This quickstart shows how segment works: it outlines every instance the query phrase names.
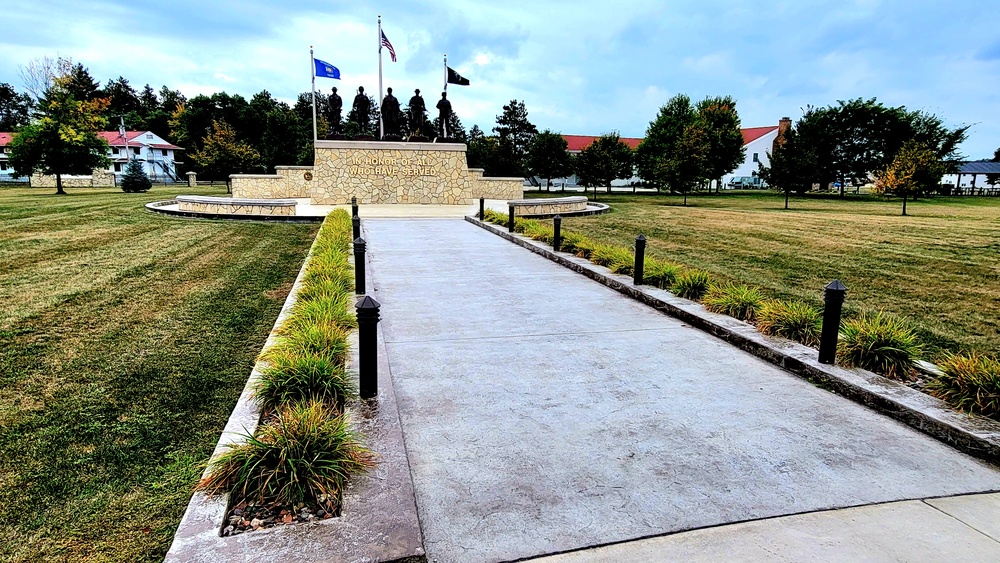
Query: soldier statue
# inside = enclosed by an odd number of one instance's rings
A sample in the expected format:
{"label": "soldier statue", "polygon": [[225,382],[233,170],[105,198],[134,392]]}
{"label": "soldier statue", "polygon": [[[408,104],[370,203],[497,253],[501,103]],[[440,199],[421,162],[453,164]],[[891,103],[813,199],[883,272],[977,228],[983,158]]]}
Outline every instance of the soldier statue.
{"label": "soldier statue", "polygon": [[439,121],[441,129],[438,132],[440,137],[445,138],[450,137],[447,128],[448,121],[452,112],[452,108],[450,103],[446,97],[446,92],[442,92],[441,98],[436,106],[439,111]]}
{"label": "soldier statue", "polygon": [[369,120],[370,102],[368,98],[364,93],[363,87],[359,87],[353,103],[353,111],[355,122],[359,125],[360,135],[370,135],[370,131]]}
{"label": "soldier statue", "polygon": [[387,94],[383,100],[380,108],[384,132],[384,136],[398,136],[400,127],[399,121],[400,115],[400,109],[398,100],[393,95],[391,86],[387,90]]}
{"label": "soldier statue", "polygon": [[328,99],[328,115],[331,131],[335,134],[339,134],[341,130],[342,106],[342,99],[337,93],[337,87],[333,87],[332,92]]}
{"label": "soldier statue", "polygon": [[415,94],[409,101],[408,109],[409,113],[409,124],[411,132],[418,135],[422,133],[421,129],[425,118],[424,114],[426,107],[423,99],[420,95],[420,90],[416,88]]}

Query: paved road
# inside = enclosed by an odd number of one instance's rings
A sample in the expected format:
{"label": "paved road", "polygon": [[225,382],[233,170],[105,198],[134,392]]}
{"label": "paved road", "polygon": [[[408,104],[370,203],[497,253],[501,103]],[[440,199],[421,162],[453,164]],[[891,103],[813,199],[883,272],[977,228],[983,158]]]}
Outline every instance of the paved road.
{"label": "paved road", "polygon": [[365,222],[377,299],[382,303],[383,327],[429,559],[442,562],[499,561],[547,554],[726,523],[881,502],[1000,490],[1000,471],[898,423],[824,390],[461,220],[370,220]]}

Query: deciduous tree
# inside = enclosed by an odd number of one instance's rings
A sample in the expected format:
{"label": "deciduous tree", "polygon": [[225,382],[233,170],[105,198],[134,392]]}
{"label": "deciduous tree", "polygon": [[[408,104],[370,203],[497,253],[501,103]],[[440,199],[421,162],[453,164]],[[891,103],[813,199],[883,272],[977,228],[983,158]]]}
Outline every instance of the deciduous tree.
{"label": "deciduous tree", "polygon": [[0,131],[6,132],[15,131],[29,124],[32,105],[32,100],[31,96],[17,92],[10,84],[4,83],[0,83]]}
{"label": "deciduous tree", "polygon": [[686,128],[695,121],[696,114],[689,97],[683,94],[677,94],[661,107],[656,117],[648,126],[645,137],[636,150],[635,159],[637,173],[646,182],[654,185],[658,190],[666,186],[662,182],[664,178],[660,172],[662,158],[669,155],[674,151]]}
{"label": "deciduous tree", "polygon": [[874,192],[903,198],[902,215],[906,216],[906,205],[908,197],[934,190],[945,172],[947,166],[935,152],[925,144],[915,140],[911,140],[904,145],[885,169],[877,172]]}
{"label": "deciduous tree", "polygon": [[686,207],[686,199],[689,192],[708,179],[706,172],[709,168],[708,156],[711,141],[704,125],[700,120],[696,121],[686,126],[670,153],[654,160],[656,164],[656,178],[660,183],[670,186],[671,191],[680,191],[684,197],[683,203]]}
{"label": "deciduous tree", "polygon": [[97,135],[106,122],[102,115],[108,103],[102,98],[82,102],[74,99],[67,87],[67,77],[55,77],[52,87],[43,96],[39,119],[21,130],[11,142],[10,162],[16,176],[26,176],[36,172],[56,176],[57,194],[65,194],[62,184],[62,174],[91,174],[95,168],[104,168],[110,165],[107,142]]}
{"label": "deciduous tree", "polygon": [[633,150],[620,140],[620,136],[616,133],[603,135],[582,150],[575,160],[575,167],[578,181],[585,186],[593,187],[596,196],[598,186],[606,186],[609,194],[611,190],[611,183],[614,179],[631,177],[633,170]]}
{"label": "deciduous tree", "polygon": [[211,179],[228,179],[230,174],[258,172],[262,170],[260,153],[248,143],[238,140],[235,130],[224,121],[213,121],[211,132],[201,141],[202,148],[191,153],[190,158],[195,164],[199,174]]}
{"label": "deciduous tree", "polygon": [[717,192],[720,188],[723,176],[735,170],[745,159],[745,152],[740,119],[736,110],[736,102],[729,96],[710,97],[699,102],[696,109],[697,117],[702,123],[708,143],[708,152],[706,156],[707,178],[717,182]]}
{"label": "deciduous tree", "polygon": [[572,175],[572,163],[570,155],[567,151],[567,142],[562,135],[546,130],[534,137],[529,150],[529,170],[532,175],[546,179],[546,191],[549,191],[552,178],[558,178]]}

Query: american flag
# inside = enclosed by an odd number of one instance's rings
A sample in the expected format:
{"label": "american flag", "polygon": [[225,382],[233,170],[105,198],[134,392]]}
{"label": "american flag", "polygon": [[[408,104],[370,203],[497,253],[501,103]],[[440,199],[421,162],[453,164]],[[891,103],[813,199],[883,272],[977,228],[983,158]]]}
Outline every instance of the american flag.
{"label": "american flag", "polygon": [[387,48],[390,54],[392,62],[396,62],[396,55],[393,47],[385,35],[383,30],[381,33],[381,45]]}

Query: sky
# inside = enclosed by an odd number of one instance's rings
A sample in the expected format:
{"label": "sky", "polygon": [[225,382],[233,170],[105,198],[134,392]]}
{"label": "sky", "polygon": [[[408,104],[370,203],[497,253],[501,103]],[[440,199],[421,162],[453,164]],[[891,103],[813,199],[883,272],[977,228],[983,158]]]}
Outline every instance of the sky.
{"label": "sky", "polygon": [[348,107],[358,85],[370,93],[378,93],[377,14],[399,60],[393,63],[383,51],[383,81],[405,105],[415,87],[421,89],[428,106],[433,109],[443,84],[443,58],[472,84],[450,87],[448,96],[467,129],[476,124],[489,133],[506,102],[523,99],[532,122],[541,130],[588,135],[616,132],[625,137],[641,137],[663,103],[680,92],[696,101],[707,96],[734,96],[744,127],[775,125],[783,115],[798,120],[805,108],[860,97],[938,114],[948,126],[972,125],[961,152],[970,159],[989,158],[1000,145],[1000,11],[993,1],[871,0],[703,0],[695,2],[639,0],[555,0],[468,2],[453,0],[382,2],[351,1],[179,0],[154,3],[88,0],[36,0],[13,3],[0,11],[0,81],[23,89],[19,69],[34,58],[62,56],[83,64],[101,84],[122,75],[137,89],[147,83],[181,90],[188,97],[222,91],[247,97],[264,90],[289,103],[311,87],[310,44],[317,57],[340,68],[342,80],[316,78],[316,88],[327,93],[335,84]]}

